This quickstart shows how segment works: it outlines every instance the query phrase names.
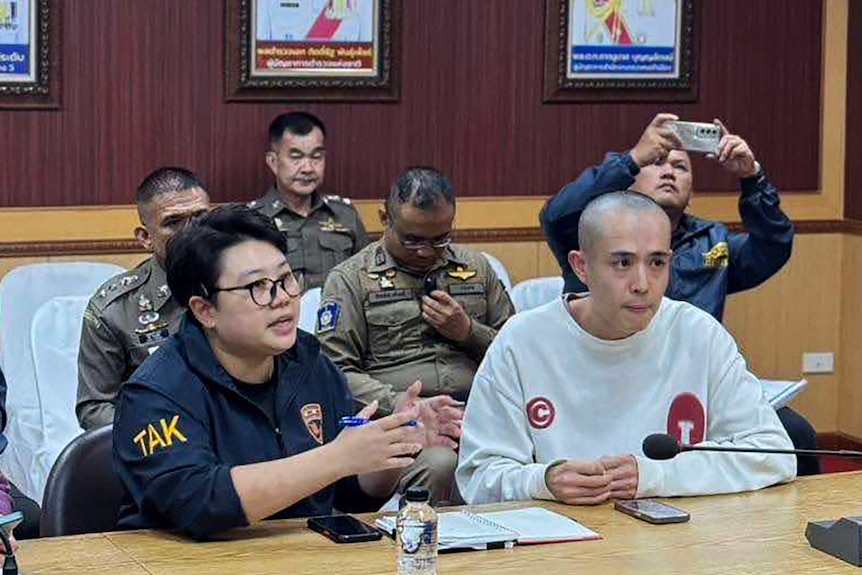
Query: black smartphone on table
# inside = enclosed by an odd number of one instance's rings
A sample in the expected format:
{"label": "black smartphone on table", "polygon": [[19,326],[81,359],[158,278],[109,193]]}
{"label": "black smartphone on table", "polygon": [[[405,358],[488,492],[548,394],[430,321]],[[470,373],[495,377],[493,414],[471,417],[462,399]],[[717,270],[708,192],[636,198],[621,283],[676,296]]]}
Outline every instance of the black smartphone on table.
{"label": "black smartphone on table", "polygon": [[308,518],[307,523],[309,528],[321,534],[338,543],[352,543],[380,540],[383,534],[375,528],[349,515],[334,515]]}
{"label": "black smartphone on table", "polygon": [[645,499],[643,500],[619,500],[615,501],[614,506],[616,510],[652,524],[658,524],[679,523],[688,521],[691,518],[688,512],[678,508],[653,500]]}

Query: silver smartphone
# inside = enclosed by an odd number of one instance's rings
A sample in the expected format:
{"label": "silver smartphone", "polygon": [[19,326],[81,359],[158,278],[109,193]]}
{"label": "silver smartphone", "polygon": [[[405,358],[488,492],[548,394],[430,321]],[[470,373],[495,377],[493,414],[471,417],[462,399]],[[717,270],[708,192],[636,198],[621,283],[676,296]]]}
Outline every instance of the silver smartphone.
{"label": "silver smartphone", "polygon": [[682,149],[688,151],[693,151],[706,153],[717,154],[720,140],[722,136],[720,128],[716,125],[711,123],[704,123],[680,121],[670,122],[670,126],[676,133],[682,142]]}
{"label": "silver smartphone", "polygon": [[655,524],[677,523],[688,521],[690,517],[689,513],[685,511],[657,501],[649,499],[642,500],[617,500],[614,505],[616,510],[647,522]]}

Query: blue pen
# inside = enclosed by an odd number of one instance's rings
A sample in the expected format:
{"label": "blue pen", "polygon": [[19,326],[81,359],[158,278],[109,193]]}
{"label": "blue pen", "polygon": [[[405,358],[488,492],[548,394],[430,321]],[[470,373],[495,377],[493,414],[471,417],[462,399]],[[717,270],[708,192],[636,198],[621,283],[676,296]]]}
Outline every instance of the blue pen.
{"label": "blue pen", "polygon": [[[354,416],[345,416],[340,418],[339,423],[341,427],[358,427],[367,424],[370,420],[366,418]],[[415,420],[409,420],[405,425],[413,427],[418,426],[418,422]]]}

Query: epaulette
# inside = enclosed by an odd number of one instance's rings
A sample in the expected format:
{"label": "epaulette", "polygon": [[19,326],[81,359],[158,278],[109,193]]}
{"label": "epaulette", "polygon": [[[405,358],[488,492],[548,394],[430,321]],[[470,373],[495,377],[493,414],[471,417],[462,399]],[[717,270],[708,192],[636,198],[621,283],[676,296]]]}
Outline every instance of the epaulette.
{"label": "epaulette", "polygon": [[352,200],[346,197],[342,197],[338,195],[327,195],[323,198],[328,202],[333,202],[342,203],[348,205],[352,205]]}
{"label": "epaulette", "polygon": [[137,266],[137,268],[116,276],[110,279],[102,285],[91,299],[91,305],[95,305],[98,311],[102,311],[109,305],[121,296],[130,292],[145,283],[149,276],[149,269],[143,269]]}
{"label": "epaulette", "polygon": [[254,209],[254,210],[258,209],[262,206],[262,202],[258,200],[254,200],[249,202],[245,205],[250,209]]}

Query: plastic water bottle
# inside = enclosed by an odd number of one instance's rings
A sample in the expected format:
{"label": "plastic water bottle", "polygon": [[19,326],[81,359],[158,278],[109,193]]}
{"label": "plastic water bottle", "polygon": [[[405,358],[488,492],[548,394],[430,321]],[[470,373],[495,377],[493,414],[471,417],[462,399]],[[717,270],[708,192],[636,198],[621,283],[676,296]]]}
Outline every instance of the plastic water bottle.
{"label": "plastic water bottle", "polygon": [[397,542],[398,554],[397,571],[398,575],[436,575],[437,571],[438,539],[438,518],[436,512],[429,502],[429,493],[427,489],[420,487],[409,487],[406,493],[406,504],[399,512],[397,518]]}

